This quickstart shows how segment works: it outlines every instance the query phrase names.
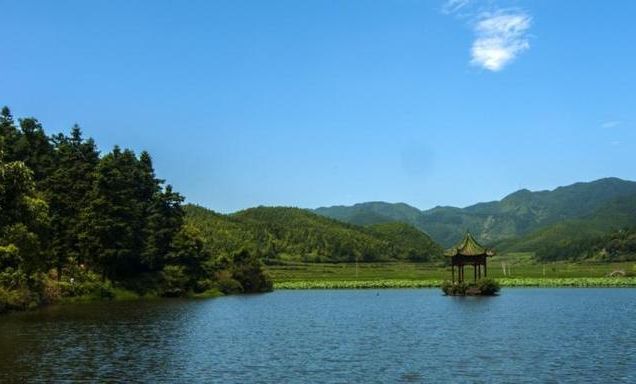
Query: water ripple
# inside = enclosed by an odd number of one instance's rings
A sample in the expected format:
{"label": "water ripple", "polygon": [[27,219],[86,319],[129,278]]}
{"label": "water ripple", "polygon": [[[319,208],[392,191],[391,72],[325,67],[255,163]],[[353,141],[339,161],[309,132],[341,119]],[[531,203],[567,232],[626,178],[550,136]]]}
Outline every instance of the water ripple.
{"label": "water ripple", "polygon": [[238,296],[205,301],[169,300],[120,303],[101,303],[52,307],[35,312],[0,317],[0,382],[108,382],[149,383],[174,382],[265,383],[427,383],[444,382],[469,383],[636,383],[636,289],[506,289],[499,298],[451,298],[441,296],[436,289],[414,290],[383,290],[381,296],[374,291],[281,291],[264,295]]}

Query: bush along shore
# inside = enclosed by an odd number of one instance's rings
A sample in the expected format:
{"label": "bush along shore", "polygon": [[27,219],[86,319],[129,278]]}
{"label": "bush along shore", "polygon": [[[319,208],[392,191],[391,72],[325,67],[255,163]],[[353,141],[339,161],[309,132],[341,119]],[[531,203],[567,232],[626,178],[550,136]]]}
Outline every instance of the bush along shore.
{"label": "bush along shore", "polygon": [[450,296],[495,296],[500,290],[500,286],[497,281],[487,278],[482,278],[474,283],[466,282],[458,282],[444,281],[441,286],[443,293]]}
{"label": "bush along shore", "polygon": [[[58,276],[55,270],[30,276],[31,280],[10,282],[4,281],[0,289],[0,314],[8,312],[34,309],[44,305],[78,303],[105,300],[121,301],[126,300],[151,299],[166,297],[211,298],[232,294],[259,292],[269,292],[274,288],[270,278],[260,270],[260,261],[248,267],[244,264],[226,265],[225,269],[210,272],[210,277],[195,281],[179,267],[165,268],[162,272],[144,273],[130,279],[116,281],[102,280],[101,276],[89,270],[65,271],[63,276]],[[0,278],[5,279],[10,275],[5,271]]]}
{"label": "bush along shore", "polygon": [[[403,288],[440,288],[444,282],[441,280],[416,280],[394,279],[387,279],[385,280],[325,280],[283,281],[274,283],[274,289],[287,290],[310,289],[380,289]],[[570,287],[574,288],[597,287],[636,287],[636,277],[606,277],[594,278],[581,277],[577,278],[500,278],[495,280],[501,287]]]}

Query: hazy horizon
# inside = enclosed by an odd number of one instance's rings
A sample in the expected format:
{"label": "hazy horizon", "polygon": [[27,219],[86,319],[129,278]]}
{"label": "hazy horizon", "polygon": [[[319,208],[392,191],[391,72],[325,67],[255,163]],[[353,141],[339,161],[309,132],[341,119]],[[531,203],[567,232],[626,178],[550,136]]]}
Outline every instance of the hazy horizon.
{"label": "hazy horizon", "polygon": [[[336,204],[325,206],[308,207],[287,205],[283,204],[278,206],[292,207],[306,209],[331,208],[329,207],[341,206],[345,207],[360,204],[372,203],[405,204],[418,209],[421,211],[425,211],[439,207],[450,207],[463,209],[478,204],[499,201],[508,196],[522,190],[528,190],[531,192],[551,192],[558,188],[571,186],[580,183],[590,183],[605,179],[618,179],[627,182],[636,182],[633,180],[619,178],[612,176],[608,176],[599,179],[578,181],[570,184],[556,186],[552,188],[535,190],[527,188],[522,188],[511,191],[498,198],[494,198],[489,200],[477,201],[461,206],[457,206],[441,203],[432,206],[422,207],[412,204],[406,201],[373,200],[356,202],[349,204]],[[227,212],[218,211],[211,207],[191,201],[186,201],[188,203],[204,207],[220,213],[227,214],[235,213],[243,210],[260,206],[269,206],[271,205],[261,204],[250,207],[246,207],[235,211],[225,211]]]}
{"label": "hazy horizon", "polygon": [[5,3],[5,54],[0,63],[0,104],[9,106],[15,117],[35,116],[49,133],[68,131],[75,122],[98,143],[103,154],[114,145],[151,152],[157,172],[193,203],[226,213],[260,205],[312,208],[375,201],[403,202],[423,210],[439,205],[463,207],[480,202],[498,200],[519,189],[543,190],[612,176],[634,181],[633,152],[636,142],[635,112],[636,56],[629,48],[636,29],[631,20],[636,2],[617,2],[610,7],[600,2],[550,1],[446,1],[341,2],[327,1],[291,1],[139,2],[23,1]]}

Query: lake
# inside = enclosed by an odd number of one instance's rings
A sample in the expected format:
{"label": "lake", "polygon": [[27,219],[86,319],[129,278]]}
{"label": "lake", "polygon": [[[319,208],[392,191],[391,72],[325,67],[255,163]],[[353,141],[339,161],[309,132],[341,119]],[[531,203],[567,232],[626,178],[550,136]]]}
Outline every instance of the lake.
{"label": "lake", "polygon": [[225,297],[211,300],[156,300],[55,306],[28,313],[18,313],[0,317],[0,382],[65,382],[99,381],[120,382],[320,383],[463,383],[636,383],[636,289],[504,289],[500,296],[487,298],[443,297],[438,289],[277,291],[269,294]]}

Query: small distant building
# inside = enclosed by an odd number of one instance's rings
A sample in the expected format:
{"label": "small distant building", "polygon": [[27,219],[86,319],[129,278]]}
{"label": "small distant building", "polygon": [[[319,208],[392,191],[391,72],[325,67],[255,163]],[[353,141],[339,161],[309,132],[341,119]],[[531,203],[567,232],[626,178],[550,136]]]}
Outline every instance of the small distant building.
{"label": "small distant building", "polygon": [[[451,258],[452,282],[456,281],[461,283],[465,281],[464,268],[467,265],[472,265],[474,269],[474,280],[476,281],[482,277],[482,265],[483,267],[483,276],[487,278],[487,257],[495,256],[495,251],[484,247],[477,242],[471,234],[467,232],[463,240],[451,248],[445,251],[444,255]],[[457,268],[457,281],[455,278],[455,268]]]}

